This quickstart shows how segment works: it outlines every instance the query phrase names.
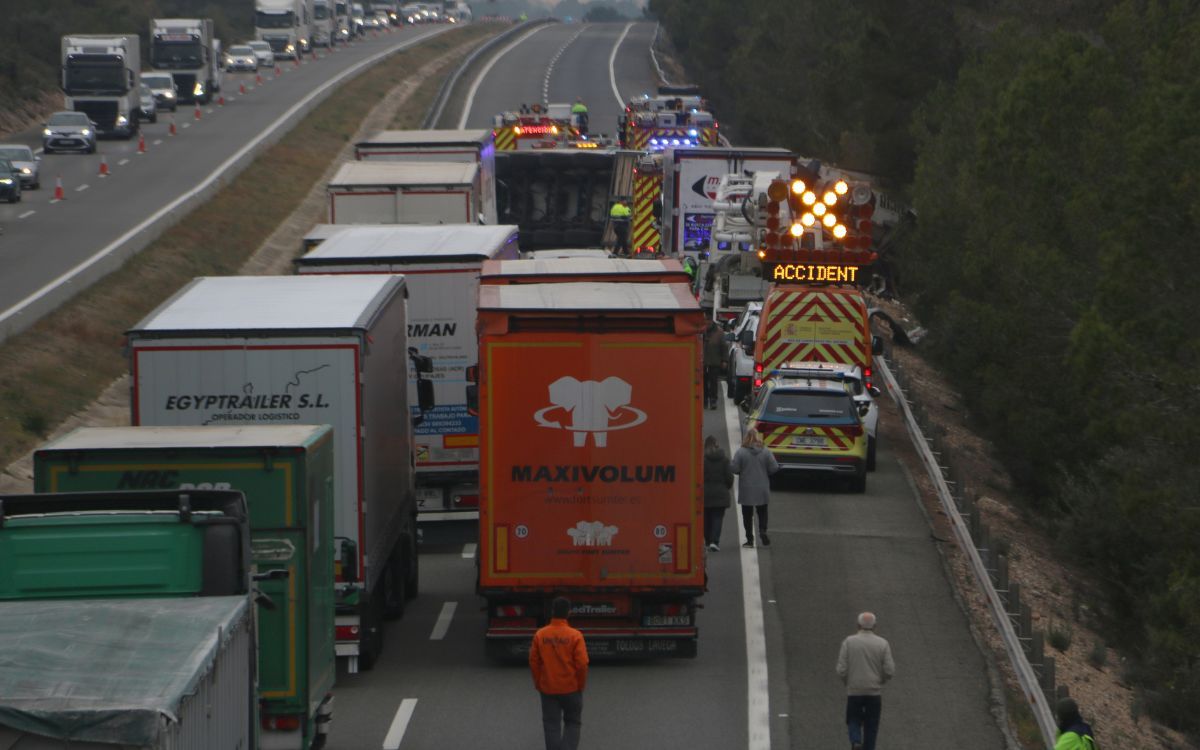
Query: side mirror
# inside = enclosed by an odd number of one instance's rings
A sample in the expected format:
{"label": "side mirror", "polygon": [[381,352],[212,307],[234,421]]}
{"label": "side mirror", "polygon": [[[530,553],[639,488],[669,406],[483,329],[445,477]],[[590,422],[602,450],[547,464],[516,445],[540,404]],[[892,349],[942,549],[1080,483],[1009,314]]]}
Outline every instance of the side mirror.
{"label": "side mirror", "polygon": [[869,403],[860,403],[858,406],[859,417],[865,417],[869,413],[870,407]]}
{"label": "side mirror", "polygon": [[873,397],[878,398],[882,393],[881,389],[874,385],[868,386],[868,391]]}
{"label": "side mirror", "polygon": [[738,406],[740,410],[744,413],[749,413],[750,409],[750,399],[751,398],[747,397],[738,402]]}
{"label": "side mirror", "polygon": [[419,374],[424,374],[433,372],[433,367],[432,358],[419,354],[415,347],[408,347],[408,353],[413,363],[414,369]]}
{"label": "side mirror", "polygon": [[755,341],[755,331],[748,327],[741,331],[739,337],[739,341],[744,348],[753,348]]}
{"label": "side mirror", "polygon": [[883,341],[881,337],[875,334],[871,339],[871,348],[872,354],[883,354]]}

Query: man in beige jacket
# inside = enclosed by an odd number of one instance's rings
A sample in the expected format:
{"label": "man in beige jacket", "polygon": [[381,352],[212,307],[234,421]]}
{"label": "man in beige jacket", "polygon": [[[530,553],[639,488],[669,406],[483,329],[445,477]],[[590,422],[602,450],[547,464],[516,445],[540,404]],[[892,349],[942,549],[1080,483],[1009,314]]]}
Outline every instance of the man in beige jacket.
{"label": "man in beige jacket", "polygon": [[857,618],[858,632],[844,639],[838,657],[836,669],[847,690],[846,721],[852,750],[874,750],[881,714],[881,692],[883,685],[893,677],[895,669],[890,646],[887,640],[875,634],[876,616],[870,612],[863,612]]}

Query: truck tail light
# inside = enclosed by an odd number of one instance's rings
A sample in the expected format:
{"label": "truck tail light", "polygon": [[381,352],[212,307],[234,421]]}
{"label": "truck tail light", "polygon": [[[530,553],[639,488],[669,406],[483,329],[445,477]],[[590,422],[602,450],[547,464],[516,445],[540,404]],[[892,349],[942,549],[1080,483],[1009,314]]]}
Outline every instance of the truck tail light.
{"label": "truck tail light", "polygon": [[464,507],[479,507],[479,497],[476,493],[472,495],[460,495],[454,498],[454,502],[457,506]]}
{"label": "truck tail light", "polygon": [[863,427],[860,425],[855,425],[853,426],[848,426],[840,428],[847,437],[859,438],[863,433]]}
{"label": "truck tail light", "polygon": [[356,625],[340,625],[335,627],[335,635],[336,641],[343,642],[351,641],[356,643],[359,639],[360,628]]}
{"label": "truck tail light", "polygon": [[754,369],[756,374],[760,374],[763,372],[764,368],[762,364],[760,363],[756,363]]}
{"label": "truck tail light", "polygon": [[294,731],[300,729],[301,725],[301,717],[297,715],[271,715],[263,714],[261,718],[261,725],[264,730],[271,731]]}
{"label": "truck tail light", "polygon": [[526,613],[526,607],[523,605],[497,605],[495,609],[495,616],[508,618],[515,617],[523,617]]}
{"label": "truck tail light", "polygon": [[754,382],[754,386],[756,389],[762,387],[763,383],[764,382],[762,378],[755,378]]}

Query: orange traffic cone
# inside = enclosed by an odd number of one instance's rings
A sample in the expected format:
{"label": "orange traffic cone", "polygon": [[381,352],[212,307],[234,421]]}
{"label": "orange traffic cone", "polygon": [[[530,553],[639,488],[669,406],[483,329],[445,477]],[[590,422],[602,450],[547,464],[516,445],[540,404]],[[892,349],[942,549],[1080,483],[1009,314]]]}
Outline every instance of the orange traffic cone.
{"label": "orange traffic cone", "polygon": [[170,136],[176,135],[177,129],[176,125],[175,116],[171,114],[171,117],[168,132]]}
{"label": "orange traffic cone", "polygon": [[281,69],[279,65],[276,65],[274,69],[274,75],[277,77],[281,75]]}
{"label": "orange traffic cone", "polygon": [[62,183],[62,179],[59,175],[56,180],[56,185],[54,195],[54,199],[60,201],[65,200],[65,194],[64,189]]}
{"label": "orange traffic cone", "polygon": [[246,88],[244,83],[239,84],[239,94],[241,95],[245,95],[246,93]]}
{"label": "orange traffic cone", "polygon": [[293,58],[293,63],[294,67],[299,67],[302,62],[302,56],[298,51]]}
{"label": "orange traffic cone", "polygon": [[99,168],[99,173],[98,173],[100,177],[107,177],[109,174],[109,168],[105,157],[102,153]]}
{"label": "orange traffic cone", "polygon": [[224,97],[222,93],[218,98],[218,102],[217,102],[219,107],[223,107],[225,103]]}
{"label": "orange traffic cone", "polygon": [[202,118],[201,105],[197,103],[194,110],[194,119],[198,121]]}
{"label": "orange traffic cone", "polygon": [[255,82],[256,86],[261,86],[263,83],[263,79],[261,74],[256,74]]}
{"label": "orange traffic cone", "polygon": [[145,139],[144,134],[139,131],[138,148],[138,153],[145,153],[146,151]]}

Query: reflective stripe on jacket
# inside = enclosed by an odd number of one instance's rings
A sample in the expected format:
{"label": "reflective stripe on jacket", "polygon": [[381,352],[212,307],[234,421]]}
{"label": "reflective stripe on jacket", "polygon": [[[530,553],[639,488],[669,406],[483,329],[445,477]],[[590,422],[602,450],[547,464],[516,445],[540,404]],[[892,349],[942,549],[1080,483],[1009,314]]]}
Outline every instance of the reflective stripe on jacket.
{"label": "reflective stripe on jacket", "polygon": [[538,630],[534,636],[529,655],[529,663],[535,686],[541,693],[555,695],[581,692],[585,689],[588,669],[588,656],[583,636],[577,629],[570,627],[565,619],[553,618],[549,624]]}

